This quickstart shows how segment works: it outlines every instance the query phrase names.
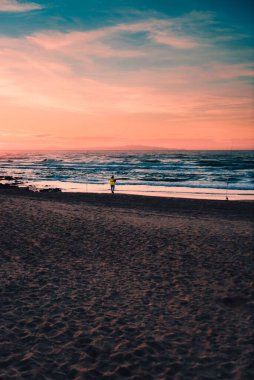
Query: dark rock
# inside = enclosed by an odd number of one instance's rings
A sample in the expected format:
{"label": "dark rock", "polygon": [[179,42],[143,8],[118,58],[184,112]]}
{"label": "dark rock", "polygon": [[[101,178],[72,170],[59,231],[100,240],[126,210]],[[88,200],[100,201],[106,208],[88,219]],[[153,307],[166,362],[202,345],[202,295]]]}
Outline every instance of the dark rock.
{"label": "dark rock", "polygon": [[48,189],[41,189],[40,192],[48,192],[46,193],[51,192],[61,192],[61,189],[59,188],[50,188]]}
{"label": "dark rock", "polygon": [[16,185],[10,184],[0,184],[0,189],[18,189],[20,188]]}
{"label": "dark rock", "polygon": [[59,188],[54,188],[50,190],[52,190],[52,192],[61,192],[61,189]]}

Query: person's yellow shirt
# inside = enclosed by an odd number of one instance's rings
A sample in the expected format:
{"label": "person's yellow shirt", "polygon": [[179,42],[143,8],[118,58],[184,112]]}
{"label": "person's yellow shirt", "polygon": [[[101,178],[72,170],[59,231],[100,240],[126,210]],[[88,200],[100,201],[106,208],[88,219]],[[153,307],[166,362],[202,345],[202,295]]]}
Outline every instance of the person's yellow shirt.
{"label": "person's yellow shirt", "polygon": [[111,177],[109,181],[111,186],[114,186],[116,181],[116,179],[112,178]]}

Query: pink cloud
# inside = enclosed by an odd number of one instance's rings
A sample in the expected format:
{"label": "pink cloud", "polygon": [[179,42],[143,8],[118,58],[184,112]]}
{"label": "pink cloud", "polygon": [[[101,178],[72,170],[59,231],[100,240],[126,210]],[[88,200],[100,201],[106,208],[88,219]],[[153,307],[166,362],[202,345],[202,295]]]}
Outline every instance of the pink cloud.
{"label": "pink cloud", "polygon": [[23,12],[41,9],[43,8],[42,6],[33,2],[28,2],[24,3],[24,2],[21,3],[15,0],[1,0],[0,5],[0,12]]}
{"label": "pink cloud", "polygon": [[[212,62],[209,66],[197,67],[182,66],[153,69],[146,69],[146,58],[150,52],[149,50],[114,49],[102,39],[110,34],[119,31],[133,30],[130,25],[118,25],[113,27],[93,31],[64,33],[56,32],[47,32],[34,34],[23,38],[0,38],[0,94],[2,104],[15,104],[32,107],[61,110],[83,114],[111,114],[115,113],[136,114],[166,114],[171,121],[193,118],[208,119],[240,117],[244,110],[244,115],[251,116],[251,96],[247,84],[230,82],[225,85],[212,81],[226,78],[233,79],[254,74],[246,65],[223,65]],[[93,57],[113,58],[117,57],[128,58],[142,57],[144,55],[144,64],[139,70],[127,71],[116,76],[114,69],[104,69],[103,65],[95,61]],[[195,42],[187,38],[177,39],[167,34],[165,38],[171,38],[167,42],[182,49],[190,48],[195,46]],[[134,30],[149,28],[153,32],[156,25],[152,22],[134,24]],[[166,27],[163,21],[159,28]],[[154,36],[159,36],[158,32],[154,32]]]}
{"label": "pink cloud", "polygon": [[174,48],[181,49],[192,49],[198,47],[199,45],[196,41],[190,38],[172,35],[169,33],[161,32],[157,32],[153,34],[153,36],[154,40],[158,43],[170,46]]}
{"label": "pink cloud", "polygon": [[218,78],[219,79],[232,79],[242,77],[254,77],[254,70],[249,68],[247,65],[243,64],[236,64],[228,65],[214,64],[212,67],[212,74],[213,76]]}
{"label": "pink cloud", "polygon": [[127,49],[113,49],[108,45],[99,41],[100,38],[106,35],[105,31],[99,30],[100,31],[84,32],[77,32],[63,33],[53,32],[41,33],[26,37],[27,41],[32,44],[38,46],[42,48],[50,51],[54,51],[65,54],[76,55],[88,56],[109,57],[121,57],[125,58],[132,57],[136,57],[144,55],[142,51]]}
{"label": "pink cloud", "polygon": [[[254,77],[254,70],[250,68],[250,64],[223,64],[211,61],[210,63],[199,67],[195,67],[191,68],[192,74],[195,78],[203,81],[207,81],[211,82],[212,81],[231,80],[236,79],[242,77]],[[186,69],[187,71],[187,66]]]}
{"label": "pink cloud", "polygon": [[97,30],[99,31],[79,32],[76,31],[67,33],[52,31],[43,32],[34,34],[26,37],[27,40],[44,48],[50,50],[60,50],[68,46],[76,45],[93,41],[105,35],[104,30]]}
{"label": "pink cloud", "polygon": [[[173,23],[169,20],[154,19],[150,19],[142,22],[126,24],[120,24],[95,30],[83,31],[84,32],[74,31],[66,33],[51,31],[38,33],[27,37],[28,40],[49,50],[63,50],[71,47],[74,48],[85,46],[91,47],[91,44],[102,43],[103,39],[117,35],[122,32],[127,33],[146,32],[150,35],[150,40],[156,43],[168,45],[180,49],[191,49],[200,45],[200,42],[189,37],[182,36],[170,29]],[[139,54],[136,50],[137,55]]]}

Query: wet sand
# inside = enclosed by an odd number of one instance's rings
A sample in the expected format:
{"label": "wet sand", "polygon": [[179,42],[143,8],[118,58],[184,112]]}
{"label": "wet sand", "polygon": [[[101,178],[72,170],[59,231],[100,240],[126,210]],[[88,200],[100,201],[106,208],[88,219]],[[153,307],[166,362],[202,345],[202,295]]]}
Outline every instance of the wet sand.
{"label": "wet sand", "polygon": [[0,190],[1,317],[0,367],[2,379],[159,379],[231,379],[242,380],[254,378],[253,357],[254,353],[253,324],[254,305],[253,254],[253,202],[235,202],[143,197],[125,195],[46,193],[35,194],[19,190]]}

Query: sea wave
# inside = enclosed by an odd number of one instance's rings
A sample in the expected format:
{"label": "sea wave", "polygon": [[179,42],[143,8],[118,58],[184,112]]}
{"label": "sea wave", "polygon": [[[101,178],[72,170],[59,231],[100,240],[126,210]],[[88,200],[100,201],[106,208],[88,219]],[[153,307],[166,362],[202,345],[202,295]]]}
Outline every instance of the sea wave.
{"label": "sea wave", "polygon": [[18,155],[8,155],[0,157],[0,172],[4,175],[22,176],[23,180],[36,181],[51,181],[56,180],[73,183],[80,183],[103,184],[108,183],[108,178],[113,174],[119,178],[118,187],[129,185],[141,186],[147,184],[156,188],[160,185],[166,188],[174,186],[181,186],[197,188],[222,188],[227,186],[236,189],[254,189],[254,152],[250,151],[246,152],[239,151],[231,152],[201,152],[185,151],[184,153],[163,151],[154,153],[140,152],[72,152],[30,153]]}

